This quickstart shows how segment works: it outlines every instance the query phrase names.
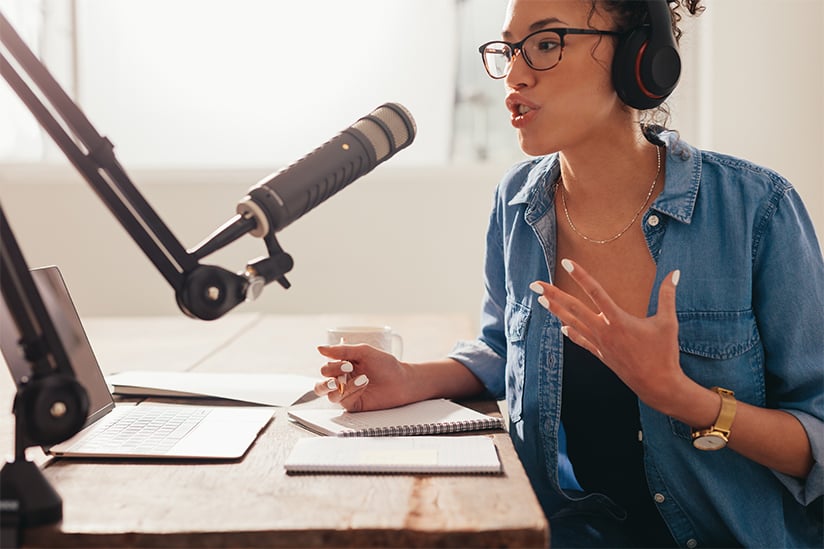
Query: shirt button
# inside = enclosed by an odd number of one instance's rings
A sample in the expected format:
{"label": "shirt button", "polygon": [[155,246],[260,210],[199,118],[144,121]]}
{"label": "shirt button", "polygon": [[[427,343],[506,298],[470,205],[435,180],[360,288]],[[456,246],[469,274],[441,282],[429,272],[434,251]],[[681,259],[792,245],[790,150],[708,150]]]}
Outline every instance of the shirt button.
{"label": "shirt button", "polygon": [[665,501],[665,497],[664,495],[660,493],[656,493],[654,496],[654,500],[655,502],[660,504],[664,502]]}
{"label": "shirt button", "polygon": [[694,549],[698,546],[698,542],[694,539],[689,539],[688,541],[687,539],[686,546],[690,549]]}
{"label": "shirt button", "polygon": [[650,215],[647,221],[648,225],[652,227],[654,227],[658,225],[660,221],[659,217],[656,215]]}

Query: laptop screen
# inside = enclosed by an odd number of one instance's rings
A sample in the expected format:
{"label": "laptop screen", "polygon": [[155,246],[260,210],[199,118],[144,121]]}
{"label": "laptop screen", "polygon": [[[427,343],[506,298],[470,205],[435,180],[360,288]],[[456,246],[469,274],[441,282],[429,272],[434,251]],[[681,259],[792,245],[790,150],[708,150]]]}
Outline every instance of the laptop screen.
{"label": "laptop screen", "polygon": [[[89,399],[89,415],[86,424],[93,422],[110,411],[114,406],[114,402],[70,296],[59,269],[55,266],[36,268],[31,271],[35,283],[40,293],[47,310],[68,356],[78,382],[86,389]],[[25,358],[19,345],[20,334],[4,300],[0,300],[0,349],[13,378],[18,385],[31,373],[30,364]]]}

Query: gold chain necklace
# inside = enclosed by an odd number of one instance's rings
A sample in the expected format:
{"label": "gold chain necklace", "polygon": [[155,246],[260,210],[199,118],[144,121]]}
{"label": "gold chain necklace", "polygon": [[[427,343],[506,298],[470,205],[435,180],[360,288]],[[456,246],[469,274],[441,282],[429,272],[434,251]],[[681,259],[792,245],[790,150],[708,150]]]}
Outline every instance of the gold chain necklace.
{"label": "gold chain necklace", "polygon": [[657,170],[648,192],[643,202],[627,225],[615,235],[609,238],[602,240],[591,238],[579,231],[572,221],[568,211],[563,183],[560,184],[561,192],[562,205],[566,219],[573,232],[585,240],[597,244],[606,244],[616,240],[628,231],[636,221],[648,202],[653,192],[661,170],[661,154],[660,147],[656,146],[657,160]]}

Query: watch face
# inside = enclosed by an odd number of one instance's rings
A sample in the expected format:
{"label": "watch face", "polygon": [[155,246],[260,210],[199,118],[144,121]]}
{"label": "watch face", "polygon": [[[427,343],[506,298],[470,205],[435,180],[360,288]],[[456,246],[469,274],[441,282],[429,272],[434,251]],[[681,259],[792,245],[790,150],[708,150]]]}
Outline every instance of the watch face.
{"label": "watch face", "polygon": [[696,448],[703,450],[718,450],[723,448],[726,446],[726,442],[722,437],[711,435],[706,435],[694,439],[693,444]]}

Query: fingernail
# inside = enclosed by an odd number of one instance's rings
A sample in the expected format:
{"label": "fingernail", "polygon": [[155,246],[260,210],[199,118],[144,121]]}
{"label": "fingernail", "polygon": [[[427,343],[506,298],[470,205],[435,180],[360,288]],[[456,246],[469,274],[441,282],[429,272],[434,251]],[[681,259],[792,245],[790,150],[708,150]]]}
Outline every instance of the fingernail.
{"label": "fingernail", "polygon": [[675,270],[672,275],[671,279],[673,286],[677,286],[680,280],[680,270]]}
{"label": "fingernail", "polygon": [[562,326],[561,329],[562,334],[567,337],[569,336],[568,331],[568,327],[566,326]]}
{"label": "fingernail", "polygon": [[569,259],[562,259],[561,262],[562,267],[569,273],[573,273],[574,267],[572,263]]}
{"label": "fingernail", "polygon": [[537,294],[543,294],[544,290],[542,285],[538,282],[537,281],[530,284],[528,288]]}
{"label": "fingernail", "polygon": [[346,372],[352,372],[353,370],[353,366],[350,362],[346,361],[348,362],[343,362],[340,366],[341,371]]}
{"label": "fingernail", "polygon": [[547,298],[545,296],[541,295],[537,300],[542,306],[548,309],[549,309],[549,302]]}
{"label": "fingernail", "polygon": [[337,377],[337,382],[342,386],[346,384],[348,380],[348,376],[344,374]]}
{"label": "fingernail", "polygon": [[354,382],[353,382],[355,386],[362,386],[368,383],[368,377],[364,374],[363,374],[355,378]]}
{"label": "fingernail", "polygon": [[327,380],[326,386],[331,390],[335,390],[337,387],[336,381],[334,378]]}

